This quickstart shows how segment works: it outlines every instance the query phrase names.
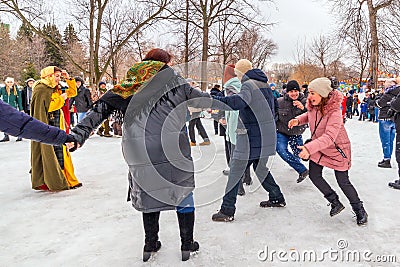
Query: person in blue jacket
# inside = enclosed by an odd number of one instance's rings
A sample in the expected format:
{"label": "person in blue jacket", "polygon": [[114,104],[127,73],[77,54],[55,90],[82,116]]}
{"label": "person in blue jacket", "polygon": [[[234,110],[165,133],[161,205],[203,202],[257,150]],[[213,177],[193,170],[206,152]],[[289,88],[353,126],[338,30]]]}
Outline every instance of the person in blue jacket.
{"label": "person in blue jacket", "polygon": [[4,132],[13,136],[16,136],[28,139],[32,139],[38,142],[54,145],[61,145],[67,142],[76,142],[74,137],[71,135],[67,135],[65,131],[61,130],[58,128],[50,126],[42,122],[37,120],[30,116],[24,113],[19,111],[8,104],[0,100],[0,131]]}

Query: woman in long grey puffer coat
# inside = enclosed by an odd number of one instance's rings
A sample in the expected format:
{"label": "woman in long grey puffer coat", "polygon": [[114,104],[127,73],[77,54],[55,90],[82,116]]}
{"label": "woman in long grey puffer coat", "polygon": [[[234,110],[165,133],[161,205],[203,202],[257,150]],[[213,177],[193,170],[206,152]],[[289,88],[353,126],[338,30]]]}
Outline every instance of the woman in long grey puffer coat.
{"label": "woman in long grey puffer coat", "polygon": [[211,106],[211,99],[209,95],[189,86],[186,81],[167,65],[172,57],[165,51],[161,49],[153,49],[148,53],[143,61],[135,64],[128,71],[126,80],[103,95],[86,116],[72,131],[78,143],[82,145],[89,136],[91,131],[103,122],[112,113],[116,111],[124,118],[122,146],[124,157],[129,167],[129,187],[128,200],[132,201],[133,207],[143,213],[143,221],[145,233],[145,243],[143,255],[143,260],[147,261],[152,253],[160,250],[161,244],[158,240],[159,222],[160,211],[176,209],[180,228],[182,260],[189,260],[190,253],[199,249],[199,244],[193,240],[194,216],[194,205],[192,192],[195,186],[193,161],[186,129],[186,116],[187,106],[207,108]]}

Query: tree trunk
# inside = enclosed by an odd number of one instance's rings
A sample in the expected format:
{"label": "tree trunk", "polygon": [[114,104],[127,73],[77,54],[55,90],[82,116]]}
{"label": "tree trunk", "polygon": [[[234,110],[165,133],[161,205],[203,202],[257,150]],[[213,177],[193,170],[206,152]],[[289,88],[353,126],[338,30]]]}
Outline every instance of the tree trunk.
{"label": "tree trunk", "polygon": [[185,31],[185,39],[184,64],[184,72],[185,78],[188,78],[189,70],[188,71],[189,53],[189,0],[186,0],[186,12]]}
{"label": "tree trunk", "polygon": [[371,36],[371,43],[370,64],[370,71],[373,83],[371,85],[371,89],[377,89],[378,81],[378,77],[377,73],[378,69],[379,56],[378,43],[379,43],[377,29],[377,10],[373,5],[372,0],[367,0],[369,15],[370,32]]}
{"label": "tree trunk", "polygon": [[206,91],[208,84],[207,62],[208,58],[208,46],[209,30],[208,19],[204,17],[203,22],[203,33],[202,52],[201,72],[201,87],[202,91]]}

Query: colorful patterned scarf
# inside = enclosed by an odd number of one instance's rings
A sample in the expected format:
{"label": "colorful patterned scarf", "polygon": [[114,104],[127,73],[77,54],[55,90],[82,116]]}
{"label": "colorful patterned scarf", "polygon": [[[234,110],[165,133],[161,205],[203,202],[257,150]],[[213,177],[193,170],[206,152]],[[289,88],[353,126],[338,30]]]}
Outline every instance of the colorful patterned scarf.
{"label": "colorful patterned scarf", "polygon": [[163,67],[164,67],[165,63],[157,61],[143,61],[134,64],[128,71],[125,79],[122,83],[115,85],[111,91],[125,99],[141,90],[158,71]]}

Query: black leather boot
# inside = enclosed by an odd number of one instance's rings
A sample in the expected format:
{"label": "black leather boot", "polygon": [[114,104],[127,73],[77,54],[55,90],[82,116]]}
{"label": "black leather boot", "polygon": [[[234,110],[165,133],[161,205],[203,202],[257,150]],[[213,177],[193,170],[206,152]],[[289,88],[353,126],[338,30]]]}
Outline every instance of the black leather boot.
{"label": "black leather boot", "polygon": [[368,215],[363,206],[363,203],[361,202],[355,204],[351,204],[354,212],[355,212],[356,215],[357,225],[361,226],[366,224],[368,220]]}
{"label": "black leather boot", "polygon": [[181,213],[177,212],[178,219],[180,232],[181,241],[181,245],[182,261],[187,261],[190,257],[190,252],[194,252],[199,250],[199,246],[198,242],[194,241],[193,238],[194,222],[195,218],[194,211],[193,212],[187,213]]}
{"label": "black leather boot", "polygon": [[161,243],[158,239],[159,225],[159,220],[160,212],[153,212],[151,213],[143,213],[143,222],[145,233],[145,243],[143,251],[143,262],[147,262],[151,256],[153,252],[157,252],[161,247]]}
{"label": "black leather boot", "polygon": [[325,195],[326,199],[330,202],[331,209],[330,212],[330,216],[334,216],[338,214],[345,208],[343,204],[339,201],[339,199],[338,195],[334,192],[330,194],[326,196]]}
{"label": "black leather boot", "polygon": [[4,138],[1,140],[0,141],[1,142],[5,142],[10,141],[9,136],[10,135],[4,134]]}

